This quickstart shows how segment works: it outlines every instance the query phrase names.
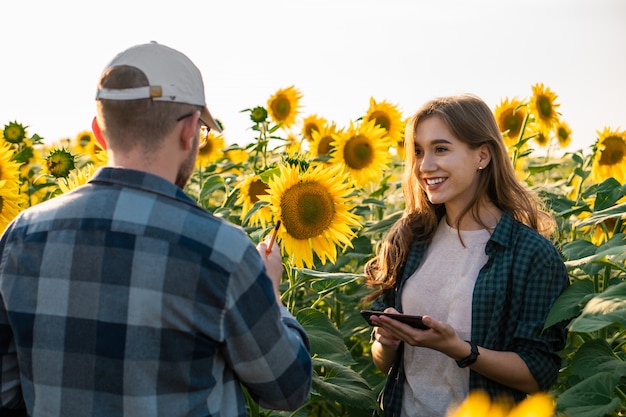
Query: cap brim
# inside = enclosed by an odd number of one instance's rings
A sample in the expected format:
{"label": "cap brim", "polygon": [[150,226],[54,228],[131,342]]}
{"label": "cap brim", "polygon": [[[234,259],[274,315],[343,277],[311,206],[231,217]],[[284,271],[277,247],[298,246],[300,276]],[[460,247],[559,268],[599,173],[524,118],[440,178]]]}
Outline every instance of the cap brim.
{"label": "cap brim", "polygon": [[200,119],[204,124],[211,128],[211,130],[221,133],[223,131],[222,130],[219,125],[214,119],[206,106],[204,106],[201,112]]}

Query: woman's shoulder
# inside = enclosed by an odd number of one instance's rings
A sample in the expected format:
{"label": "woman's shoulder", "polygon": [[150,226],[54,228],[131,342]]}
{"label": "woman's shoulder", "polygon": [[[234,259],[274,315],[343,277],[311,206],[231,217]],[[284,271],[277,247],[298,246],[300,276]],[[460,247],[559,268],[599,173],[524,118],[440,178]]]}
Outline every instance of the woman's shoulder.
{"label": "woman's shoulder", "polygon": [[544,236],[536,230],[525,224],[517,220],[513,219],[511,238],[511,243],[516,251],[531,254],[537,254],[542,257],[547,258],[551,256],[561,259],[561,257],[554,243],[548,238]]}

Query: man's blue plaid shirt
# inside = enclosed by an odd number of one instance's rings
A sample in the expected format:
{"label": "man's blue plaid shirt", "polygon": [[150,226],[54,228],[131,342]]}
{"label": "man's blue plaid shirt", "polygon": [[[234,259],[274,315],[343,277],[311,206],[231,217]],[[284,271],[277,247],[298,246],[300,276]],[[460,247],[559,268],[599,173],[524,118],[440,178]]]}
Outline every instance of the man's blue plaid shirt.
{"label": "man's blue plaid shirt", "polygon": [[101,168],[87,185],[26,210],[11,224],[1,241],[0,286],[0,409],[25,406],[31,417],[48,416],[247,416],[240,382],[265,408],[295,408],[307,400],[310,391],[312,370],[306,333],[284,307],[278,305],[261,257],[244,231],[204,211],[177,187],[162,178],[141,172],[115,168]]}
{"label": "man's blue plaid shirt", "polygon": [[[544,330],[544,322],[554,302],[569,283],[567,271],[562,258],[552,243],[533,230],[514,219],[510,213],[504,213],[486,246],[487,262],[478,275],[473,294],[472,305],[472,341],[487,349],[516,352],[525,362],[542,390],[548,390],[556,380],[561,361],[556,352],[564,348],[567,333],[562,325],[556,325]],[[404,379],[403,358],[401,344],[383,392],[384,417],[400,417]],[[391,305],[402,312],[401,297],[403,285],[418,267],[427,249],[427,245],[413,245],[408,256],[397,291],[389,291],[373,303],[372,309],[383,310]],[[484,377],[470,370],[470,390],[482,389],[494,396],[504,395],[519,401],[524,398],[525,394]],[[436,294],[424,294],[425,297],[436,297]]]}

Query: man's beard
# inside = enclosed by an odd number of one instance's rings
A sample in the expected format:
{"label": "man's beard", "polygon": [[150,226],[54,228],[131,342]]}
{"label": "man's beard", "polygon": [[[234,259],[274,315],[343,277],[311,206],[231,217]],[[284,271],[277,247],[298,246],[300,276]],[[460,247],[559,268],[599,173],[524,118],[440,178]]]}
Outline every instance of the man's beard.
{"label": "man's beard", "polygon": [[175,183],[179,188],[184,189],[192,174],[195,166],[199,144],[199,132],[196,132],[193,138],[192,148],[189,153],[187,157],[181,164],[178,170],[176,178]]}

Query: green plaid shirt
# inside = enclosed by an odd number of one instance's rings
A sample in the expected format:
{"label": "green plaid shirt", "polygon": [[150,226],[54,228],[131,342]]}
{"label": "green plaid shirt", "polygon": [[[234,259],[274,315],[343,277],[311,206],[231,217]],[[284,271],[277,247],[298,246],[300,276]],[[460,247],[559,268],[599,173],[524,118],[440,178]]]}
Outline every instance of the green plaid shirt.
{"label": "green plaid shirt", "polygon": [[[544,322],[554,302],[568,284],[568,274],[561,256],[552,243],[530,228],[515,220],[510,213],[504,213],[485,249],[489,259],[478,275],[473,294],[472,307],[472,341],[487,349],[516,352],[525,362],[542,390],[548,390],[556,380],[561,361],[556,352],[564,348],[566,337],[565,327],[557,324],[543,331]],[[402,350],[401,345],[383,391],[382,402],[385,417],[399,417],[401,413],[403,386],[405,380]],[[402,312],[401,296],[404,285],[420,264],[428,245],[414,245],[409,252],[397,289],[384,294],[371,306],[378,311],[393,305]],[[470,390],[484,389],[492,396],[507,395],[520,402],[526,394],[491,380],[470,370]]]}

